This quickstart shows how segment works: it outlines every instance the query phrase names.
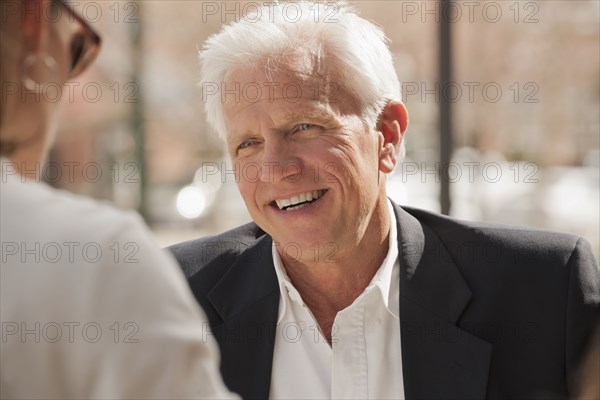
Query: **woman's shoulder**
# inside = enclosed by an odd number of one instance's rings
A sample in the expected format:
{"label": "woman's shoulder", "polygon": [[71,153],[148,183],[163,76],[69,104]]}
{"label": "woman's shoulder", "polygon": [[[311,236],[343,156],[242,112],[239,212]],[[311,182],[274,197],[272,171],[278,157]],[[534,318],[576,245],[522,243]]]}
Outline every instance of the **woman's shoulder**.
{"label": "woman's shoulder", "polygon": [[44,236],[47,240],[83,240],[98,241],[109,240],[111,236],[132,229],[136,230],[145,229],[140,218],[135,212],[120,210],[108,202],[97,200],[58,189],[53,188],[43,183],[29,182],[16,176],[12,176],[7,179],[3,176],[0,184],[2,188],[0,195],[2,200],[0,205],[3,222],[3,236],[21,236],[28,241],[35,237],[39,239]]}

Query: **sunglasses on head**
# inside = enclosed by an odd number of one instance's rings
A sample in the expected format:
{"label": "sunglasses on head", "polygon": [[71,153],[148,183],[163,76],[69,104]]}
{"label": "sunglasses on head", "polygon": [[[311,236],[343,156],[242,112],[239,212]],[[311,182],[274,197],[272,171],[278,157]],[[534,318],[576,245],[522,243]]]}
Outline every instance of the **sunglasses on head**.
{"label": "sunglasses on head", "polygon": [[60,19],[67,20],[68,32],[71,61],[68,78],[73,78],[77,76],[85,70],[96,58],[100,49],[101,42],[101,38],[85,20],[78,14],[63,0],[53,0],[54,4],[67,14]]}

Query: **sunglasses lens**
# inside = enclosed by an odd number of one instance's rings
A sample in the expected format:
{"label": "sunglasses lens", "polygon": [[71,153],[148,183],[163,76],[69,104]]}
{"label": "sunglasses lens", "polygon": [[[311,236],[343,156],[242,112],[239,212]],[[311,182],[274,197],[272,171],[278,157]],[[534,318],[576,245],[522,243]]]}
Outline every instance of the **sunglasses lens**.
{"label": "sunglasses lens", "polygon": [[70,47],[71,63],[68,77],[72,78],[78,75],[85,70],[87,66],[94,61],[100,48],[101,39],[85,20],[72,10],[70,6],[66,5],[62,0],[55,0],[55,4],[61,7],[66,11],[68,15],[64,20],[69,24],[64,26],[70,37]]}
{"label": "sunglasses lens", "polygon": [[72,58],[71,67],[71,71],[73,71],[77,68],[83,57],[85,49],[85,38],[82,34],[78,34],[74,36],[74,37],[71,43],[71,60]]}

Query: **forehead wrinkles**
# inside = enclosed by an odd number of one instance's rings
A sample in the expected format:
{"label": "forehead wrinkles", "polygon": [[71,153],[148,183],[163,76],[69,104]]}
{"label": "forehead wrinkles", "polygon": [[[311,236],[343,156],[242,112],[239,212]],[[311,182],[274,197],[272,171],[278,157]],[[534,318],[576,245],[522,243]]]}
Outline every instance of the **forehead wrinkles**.
{"label": "forehead wrinkles", "polygon": [[343,119],[338,112],[332,109],[329,104],[320,102],[310,102],[310,103],[300,104],[296,107],[282,107],[277,115],[275,115],[273,119],[277,126],[286,129],[290,125],[301,123],[308,123],[320,125],[327,129],[340,128],[343,124]]}
{"label": "forehead wrinkles", "polygon": [[[273,101],[279,99],[288,99],[283,108],[292,110],[286,113],[288,118],[293,117],[293,110],[297,116],[300,106],[307,101],[314,103],[305,109],[314,108],[315,113],[320,117],[331,116],[362,116],[362,108],[355,92],[347,89],[342,84],[343,71],[337,67],[338,63],[333,55],[324,56],[323,45],[318,45],[309,48],[305,47],[271,57],[265,57],[253,65],[240,67],[229,71],[226,75],[225,81],[227,90],[237,90],[241,92],[240,101],[234,101],[233,95],[226,95],[224,107],[229,117],[236,113],[262,102],[267,109]],[[260,98],[254,95],[260,90]],[[282,113],[277,118],[282,118]]]}

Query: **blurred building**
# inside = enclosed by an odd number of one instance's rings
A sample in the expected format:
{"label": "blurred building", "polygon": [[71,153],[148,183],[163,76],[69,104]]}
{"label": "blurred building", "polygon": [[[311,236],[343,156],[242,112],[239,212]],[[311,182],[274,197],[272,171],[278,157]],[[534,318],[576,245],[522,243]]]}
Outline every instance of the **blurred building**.
{"label": "blurred building", "polygon": [[[600,252],[600,136],[600,2],[571,0],[498,2],[455,1],[450,7],[436,1],[350,1],[366,18],[381,26],[389,38],[411,120],[407,138],[407,159],[388,180],[390,195],[403,203],[439,211],[439,175],[435,173],[439,144],[438,104],[442,95],[453,103],[455,139],[451,185],[453,216],[551,228],[576,233],[589,239],[597,256]],[[164,244],[202,235],[215,233],[249,220],[226,158],[224,146],[205,122],[199,81],[198,50],[209,35],[218,31],[224,22],[241,18],[258,2],[240,1],[162,1],[138,1],[84,2],[74,5],[102,35],[105,45],[96,65],[61,95],[65,104],[59,144],[50,158],[55,170],[48,169],[47,180],[57,187],[113,201],[123,208],[139,209]],[[440,13],[452,22],[453,38],[454,82],[442,87],[438,81],[438,30]]]}

